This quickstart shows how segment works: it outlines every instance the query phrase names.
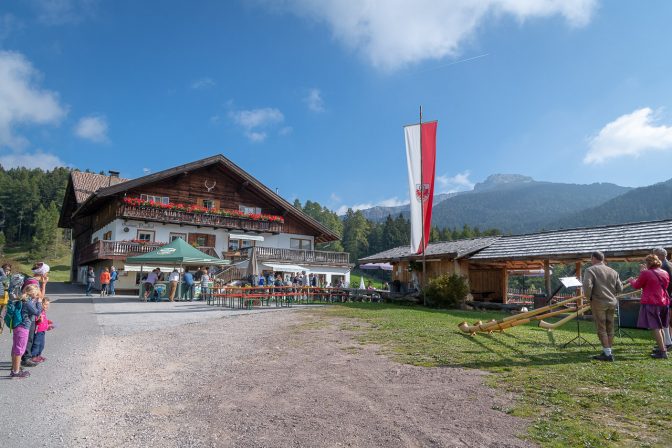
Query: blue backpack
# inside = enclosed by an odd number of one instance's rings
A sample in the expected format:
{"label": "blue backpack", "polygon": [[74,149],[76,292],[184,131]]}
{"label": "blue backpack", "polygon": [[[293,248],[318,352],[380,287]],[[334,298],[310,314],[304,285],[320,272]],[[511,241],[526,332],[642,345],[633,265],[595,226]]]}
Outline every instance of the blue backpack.
{"label": "blue backpack", "polygon": [[22,309],[23,305],[22,301],[18,300],[11,300],[6,306],[6,314],[3,320],[10,330],[14,329],[18,326],[23,322]]}

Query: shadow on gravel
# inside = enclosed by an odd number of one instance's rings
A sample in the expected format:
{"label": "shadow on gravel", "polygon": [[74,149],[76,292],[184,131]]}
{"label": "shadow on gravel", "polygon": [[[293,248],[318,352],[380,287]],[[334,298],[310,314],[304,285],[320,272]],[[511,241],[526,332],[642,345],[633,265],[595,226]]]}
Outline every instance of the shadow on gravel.
{"label": "shadow on gravel", "polygon": [[9,371],[11,368],[11,362],[0,362],[0,370],[5,370]]}
{"label": "shadow on gravel", "polygon": [[158,314],[162,313],[175,314],[205,313],[209,312],[218,311],[218,309],[189,309],[185,310],[154,310],[156,311],[149,310],[139,311],[117,312],[104,312],[94,313],[97,315],[119,315],[142,314]]}
{"label": "shadow on gravel", "polygon": [[57,298],[50,301],[56,304],[56,302],[61,303],[72,303],[76,304],[89,303],[93,303],[92,299],[87,297],[83,297],[85,298],[69,299],[61,299]]}

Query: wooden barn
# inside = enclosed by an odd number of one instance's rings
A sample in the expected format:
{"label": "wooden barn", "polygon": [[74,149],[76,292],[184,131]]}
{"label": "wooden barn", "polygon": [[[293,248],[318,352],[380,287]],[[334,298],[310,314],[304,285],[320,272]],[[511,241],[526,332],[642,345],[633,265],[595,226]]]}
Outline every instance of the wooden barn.
{"label": "wooden barn", "polygon": [[[607,261],[639,261],[657,247],[661,247],[672,253],[672,219],[658,221],[550,231],[521,235],[481,238],[448,242],[430,243],[426,253],[428,279],[443,274],[458,273],[468,278],[474,299],[479,300],[506,303],[507,299],[509,272],[514,271],[543,269],[545,273],[545,284],[546,294],[551,294],[551,267],[556,264],[573,265],[580,276],[585,263],[589,263],[592,250],[600,250],[605,254]],[[415,283],[422,284],[422,256],[411,254],[408,246],[393,249],[361,259],[360,263],[387,262],[394,264],[393,279],[402,284],[404,290],[412,289]]]}

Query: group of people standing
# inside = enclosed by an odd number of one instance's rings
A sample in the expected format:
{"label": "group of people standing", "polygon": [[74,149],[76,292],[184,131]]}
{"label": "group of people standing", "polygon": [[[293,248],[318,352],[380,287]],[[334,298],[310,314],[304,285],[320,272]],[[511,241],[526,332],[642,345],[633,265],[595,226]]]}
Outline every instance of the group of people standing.
{"label": "group of people standing", "polygon": [[[176,267],[168,275],[168,298],[171,303],[176,300],[183,301],[204,300],[211,282],[210,267],[199,267],[193,274],[187,266],[182,276],[181,294],[176,298],[180,281],[180,273]],[[159,301],[158,292],[155,287],[156,283],[163,280],[164,275],[158,267],[150,272],[144,282],[144,300]],[[200,285],[201,296],[196,297],[195,290],[197,285]]]}
{"label": "group of people standing", "polygon": [[12,274],[12,266],[6,262],[0,269],[0,335],[6,327],[12,335],[11,361],[10,378],[27,378],[31,373],[21,367],[34,367],[47,360],[42,356],[46,340],[46,332],[54,328],[53,322],[47,318],[47,312],[49,308],[49,300],[46,296],[46,286],[48,282],[49,266],[39,261],[32,267],[32,276],[21,273]]}
{"label": "group of people standing", "polygon": [[[100,296],[113,296],[116,294],[115,289],[115,284],[118,279],[118,273],[115,267],[111,266],[110,268],[104,267],[101,271],[98,277],[101,285],[100,292]],[[85,292],[86,296],[92,296],[92,292],[95,286],[96,280],[96,274],[93,267],[89,265],[86,275],[86,290]]]}
{"label": "group of people standing", "polygon": [[621,293],[626,285],[642,291],[637,327],[650,329],[656,342],[650,356],[657,359],[668,359],[668,349],[672,349],[672,339],[670,335],[670,304],[672,267],[667,259],[667,251],[662,248],[656,248],[645,259],[640,268],[640,275],[636,278],[630,277],[622,283],[617,272],[605,264],[604,254],[599,251],[592,252],[591,265],[584,273],[582,285],[584,296],[590,300],[591,310],[603,352],[593,357],[594,360],[613,362],[614,318],[618,301],[617,294]]}

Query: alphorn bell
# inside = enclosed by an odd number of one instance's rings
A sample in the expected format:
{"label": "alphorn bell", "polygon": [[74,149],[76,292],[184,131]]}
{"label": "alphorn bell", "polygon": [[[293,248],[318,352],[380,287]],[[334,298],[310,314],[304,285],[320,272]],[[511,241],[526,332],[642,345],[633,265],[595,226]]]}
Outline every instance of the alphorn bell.
{"label": "alphorn bell", "polygon": [[494,320],[486,323],[478,322],[474,325],[470,325],[466,322],[459,323],[458,328],[462,331],[472,335],[478,332],[490,332],[500,330],[504,330],[509,328],[527,323],[534,320],[539,320],[567,312],[564,310],[557,310],[555,309],[571,303],[578,303],[579,300],[585,298],[582,296],[577,296],[565,300],[530,311],[507,317],[497,321]]}

